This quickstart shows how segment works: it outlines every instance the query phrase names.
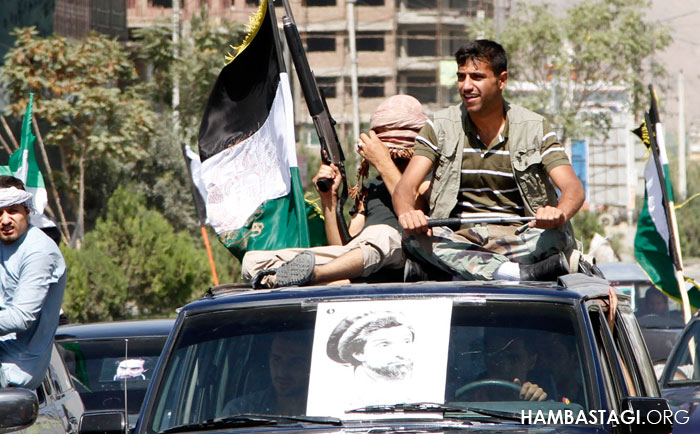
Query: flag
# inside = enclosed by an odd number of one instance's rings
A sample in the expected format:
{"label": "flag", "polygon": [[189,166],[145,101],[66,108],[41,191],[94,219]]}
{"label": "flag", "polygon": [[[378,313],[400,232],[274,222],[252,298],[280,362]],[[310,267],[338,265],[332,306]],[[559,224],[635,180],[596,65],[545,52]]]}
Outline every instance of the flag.
{"label": "flag", "polygon": [[[326,243],[323,228],[318,236],[310,236],[307,209],[303,196],[296,154],[292,102],[288,74],[284,71],[273,5],[263,0],[258,10],[251,18],[248,33],[242,45],[236,48],[232,58],[217,78],[206,105],[199,131],[200,181],[205,190],[206,217],[224,246],[240,260],[247,250],[270,250],[291,247],[307,247]],[[318,234],[320,219],[315,217],[313,234]]]}
{"label": "flag", "polygon": [[[634,251],[636,259],[656,287],[673,298],[680,300],[679,285],[676,274],[681,265],[674,248],[673,231],[669,213],[673,202],[673,192],[670,178],[662,124],[658,120],[654,104],[641,127],[634,131],[650,150],[644,172],[645,184],[645,193],[644,202],[637,223],[637,229],[634,242]],[[690,304],[700,308],[700,292],[696,287],[687,292]],[[651,146],[654,140],[657,146]]]}
{"label": "flag", "polygon": [[29,100],[22,124],[20,144],[20,148],[10,156],[8,166],[0,166],[0,175],[11,175],[21,180],[25,185],[25,189],[32,194],[33,205],[37,213],[30,216],[31,224],[40,228],[47,228],[57,226],[48,217],[44,215],[44,211],[48,203],[48,197],[43,178],[37,163],[34,151],[34,145],[35,137],[32,132],[32,114],[34,93],[30,93]]}

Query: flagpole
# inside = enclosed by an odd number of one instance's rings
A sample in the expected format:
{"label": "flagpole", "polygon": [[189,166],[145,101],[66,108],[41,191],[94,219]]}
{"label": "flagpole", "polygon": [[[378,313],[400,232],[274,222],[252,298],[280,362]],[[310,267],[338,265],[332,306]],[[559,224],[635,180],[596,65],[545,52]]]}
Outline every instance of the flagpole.
{"label": "flagpole", "polygon": [[661,190],[665,211],[669,225],[670,239],[671,247],[669,252],[676,268],[675,274],[682,303],[685,324],[688,323],[691,317],[690,305],[687,292],[685,289],[685,284],[680,243],[671,187],[664,172],[661,158],[667,159],[665,148],[665,139],[663,133],[663,129],[658,112],[656,95],[652,85],[649,86],[651,97],[651,106],[650,111],[645,120],[649,129],[650,144],[657,172],[659,179],[662,183]]}
{"label": "flagpole", "polygon": [[220,285],[211,247],[205,225],[206,219],[204,200],[195,186],[193,182],[192,171],[185,147],[188,145],[182,143],[181,148],[187,169],[188,177],[188,181],[190,185],[195,204],[195,206],[198,216],[198,222],[207,254],[212,275],[213,282],[216,287]]}
{"label": "flagpole", "polygon": [[212,251],[210,244],[206,227],[202,225],[200,227],[205,248],[207,253],[213,280],[215,286],[219,286],[220,283],[218,277]]}

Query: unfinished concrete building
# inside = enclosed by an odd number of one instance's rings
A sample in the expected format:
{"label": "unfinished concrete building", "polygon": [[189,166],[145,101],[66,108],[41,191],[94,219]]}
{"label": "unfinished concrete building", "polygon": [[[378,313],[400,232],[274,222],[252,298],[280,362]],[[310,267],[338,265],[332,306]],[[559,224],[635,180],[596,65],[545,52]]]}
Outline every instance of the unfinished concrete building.
{"label": "unfinished concrete building", "polygon": [[[356,36],[360,122],[365,128],[374,109],[383,98],[398,93],[414,94],[431,112],[456,100],[453,52],[467,40],[466,23],[476,17],[492,18],[505,11],[510,0],[354,0]],[[308,54],[309,62],[327,98],[330,111],[338,123],[338,135],[345,138],[351,131],[353,107],[351,93],[351,63],[348,34],[348,0],[289,0]],[[173,18],[173,0],[56,0],[56,32],[68,36],[79,37],[92,30],[102,31],[125,41],[131,40],[134,29]],[[258,6],[260,0],[180,0],[180,19],[185,23],[205,5],[212,20],[224,19],[245,22]],[[312,144],[316,139],[298,87],[293,83],[299,129],[299,141]],[[280,1],[275,2],[279,22],[285,14]]]}

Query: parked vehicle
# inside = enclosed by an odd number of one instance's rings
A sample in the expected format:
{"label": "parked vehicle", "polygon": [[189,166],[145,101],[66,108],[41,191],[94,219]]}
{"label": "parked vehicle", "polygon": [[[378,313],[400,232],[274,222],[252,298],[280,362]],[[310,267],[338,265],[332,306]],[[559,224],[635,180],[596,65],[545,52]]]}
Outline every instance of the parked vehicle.
{"label": "parked vehicle", "polygon": [[79,395],[74,386],[65,365],[54,345],[47,372],[41,384],[35,391],[19,388],[13,388],[0,390],[0,433],[10,432],[26,434],[35,433],[78,433],[79,423],[84,411],[84,407]]}
{"label": "parked vehicle", "polygon": [[700,432],[700,413],[696,410],[700,402],[700,359],[700,349],[698,345],[700,337],[700,318],[696,314],[686,326],[672,350],[660,380],[663,396],[667,398],[672,409],[688,411],[689,423],[674,428],[674,434],[695,433]]}
{"label": "parked vehicle", "polygon": [[126,321],[84,324],[74,324],[59,326],[55,339],[81,396],[87,411],[123,409],[127,406],[129,424],[134,425],[150,379],[167,337],[174,323],[174,319],[160,319],[158,320]]}
{"label": "parked vehicle", "polygon": [[[660,393],[646,347],[627,296],[620,295],[612,330],[608,324],[608,281],[576,274],[563,277],[564,287],[548,283],[460,282],[434,282],[348,285],[336,287],[311,287],[256,291],[228,285],[210,290],[207,296],[182,308],[157,367],[134,432],[138,434],[189,432],[377,432],[440,432],[460,430],[475,432],[670,433],[671,421],[650,420],[651,413],[670,411]],[[639,418],[623,423],[593,414],[614,415],[627,410]],[[113,432],[118,432],[124,413],[112,412]],[[538,416],[555,418],[543,422]]]}
{"label": "parked vehicle", "polygon": [[636,263],[601,263],[597,265],[617,291],[630,296],[630,304],[637,318],[654,364],[658,378],[661,374],[664,364],[673,346],[685,325],[681,305],[655,288],[640,266]]}

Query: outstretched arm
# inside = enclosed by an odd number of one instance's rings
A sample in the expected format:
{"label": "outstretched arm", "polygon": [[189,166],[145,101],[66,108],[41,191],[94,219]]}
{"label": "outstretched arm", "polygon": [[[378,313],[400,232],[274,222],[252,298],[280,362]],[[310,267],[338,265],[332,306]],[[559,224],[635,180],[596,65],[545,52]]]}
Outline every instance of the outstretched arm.
{"label": "outstretched arm", "polygon": [[537,210],[535,221],[530,222],[530,226],[545,229],[557,228],[562,226],[574,216],[581,207],[585,199],[584,187],[569,164],[556,166],[548,174],[561,193],[557,206],[546,206]]}

